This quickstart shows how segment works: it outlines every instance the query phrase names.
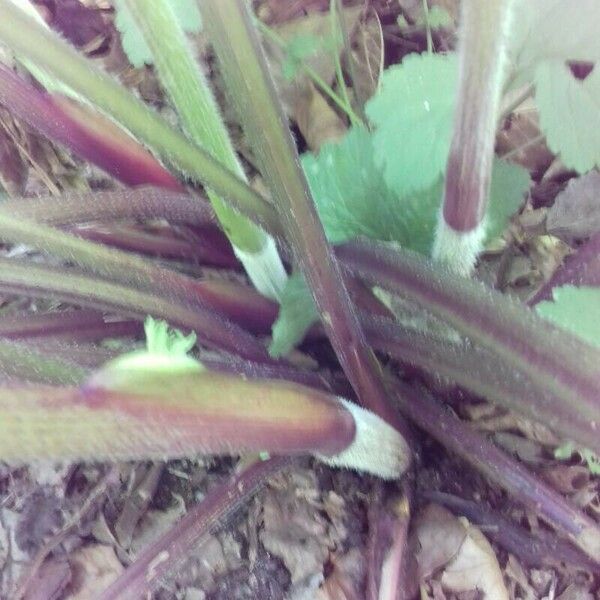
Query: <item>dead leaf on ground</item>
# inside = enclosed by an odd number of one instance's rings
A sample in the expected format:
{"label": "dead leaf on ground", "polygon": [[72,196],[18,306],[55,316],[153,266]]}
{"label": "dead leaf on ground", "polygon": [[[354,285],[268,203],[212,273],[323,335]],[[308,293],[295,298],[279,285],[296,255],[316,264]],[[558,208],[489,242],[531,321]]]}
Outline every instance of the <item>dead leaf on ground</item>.
{"label": "dead leaf on ground", "polygon": [[571,180],[564,191],[558,194],[553,205],[548,211],[546,221],[546,226],[548,233],[564,239],[581,239],[600,231],[600,172],[592,171],[580,177]]}
{"label": "dead leaf on ground", "polygon": [[592,600],[595,598],[587,586],[580,585],[576,584],[570,584],[557,598],[557,600]]}
{"label": "dead leaf on ground", "polygon": [[285,484],[277,489],[270,488],[265,495],[263,506],[263,520],[264,526],[260,536],[261,541],[268,551],[281,559],[290,573],[293,584],[317,576],[322,576],[324,564],[327,560],[330,552],[341,542],[335,528],[331,528],[322,514],[322,508],[316,500],[320,496],[314,479],[301,478],[291,473],[280,479]]}
{"label": "dead leaf on ground", "polygon": [[586,466],[580,465],[555,465],[543,471],[542,476],[550,485],[558,491],[564,494],[572,494],[586,488],[590,481],[590,473]]}
{"label": "dead leaf on ground", "polygon": [[473,526],[464,517],[458,520],[464,528],[466,535],[456,556],[445,568],[441,580],[442,585],[451,591],[458,592],[478,591],[482,592],[486,600],[510,600],[503,578],[503,574],[492,547],[480,530]]}
{"label": "dead leaf on ground", "polygon": [[28,166],[18,149],[14,140],[16,133],[16,123],[5,109],[0,109],[0,193],[5,190],[8,195],[13,196],[19,196],[24,193],[28,172]]}
{"label": "dead leaf on ground", "polygon": [[71,580],[71,568],[69,563],[66,558],[59,558],[45,561],[37,571],[35,576],[28,586],[25,594],[22,600],[50,600],[63,598],[62,594]]}
{"label": "dead leaf on ground", "polygon": [[315,596],[315,600],[360,600],[364,597],[362,591],[364,586],[365,566],[365,561],[364,552],[358,548],[354,548],[342,556],[333,555],[331,559],[332,570],[325,580]]}
{"label": "dead leaf on ground", "polygon": [[323,96],[309,80],[304,86],[299,86],[293,101],[292,117],[295,121],[306,142],[309,149],[314,152],[318,152],[323,143],[339,141],[346,132],[346,126],[336,112],[332,109]]}
{"label": "dead leaf on ground", "polygon": [[65,596],[65,600],[89,600],[98,596],[109,586],[124,569],[114,552],[113,548],[105,545],[96,544],[82,547],[70,555],[70,560],[74,577],[69,588],[69,593]]}
{"label": "dead leaf on ground", "polygon": [[371,7],[359,21],[352,36],[351,45],[352,45],[353,67],[355,94],[360,101],[364,102],[372,96],[377,89],[381,73],[384,66],[384,41],[381,23],[375,10]]}
{"label": "dead leaf on ground", "polygon": [[430,504],[420,513],[416,523],[414,535],[419,546],[416,556],[419,578],[422,581],[431,576],[456,556],[466,536],[466,530],[451,512],[437,504]]}
{"label": "dead leaf on ground", "polygon": [[537,110],[533,99],[529,98],[520,105],[505,121],[496,138],[496,149],[499,157],[511,153],[510,160],[524,167],[534,175],[542,175],[553,161],[554,156],[542,139],[538,139],[541,135]]}
{"label": "dead leaf on ground", "polygon": [[[287,112],[291,117],[298,95],[302,94],[310,78],[301,70],[291,82],[283,76],[283,67],[286,57],[286,51],[267,39],[263,41],[265,50],[270,60],[272,73],[276,81],[277,87]],[[275,28],[276,33],[288,44],[295,39],[309,38],[321,41],[331,37],[331,20],[328,12],[311,14],[288,22]],[[315,52],[304,58],[301,63],[311,68],[325,83],[329,84],[333,81],[335,74],[335,65],[333,52],[328,44],[323,43]],[[363,7],[358,6],[344,9],[344,21],[348,31],[353,32]]]}

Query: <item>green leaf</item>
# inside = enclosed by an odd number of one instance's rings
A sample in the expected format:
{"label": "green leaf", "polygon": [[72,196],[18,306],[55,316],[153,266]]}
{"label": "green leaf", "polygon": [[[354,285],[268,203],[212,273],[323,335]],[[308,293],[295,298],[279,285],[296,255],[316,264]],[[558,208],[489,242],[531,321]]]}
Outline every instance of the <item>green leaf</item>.
{"label": "green leaf", "polygon": [[321,40],[314,35],[310,34],[298,34],[292,38],[286,47],[286,53],[284,61],[282,65],[282,72],[286,80],[290,81],[293,80],[301,69],[304,61],[318,52],[322,45]]}
{"label": "green leaf", "polygon": [[[301,159],[318,212],[330,243],[340,243],[361,236],[377,240],[396,242],[403,246],[426,254],[430,251],[442,195],[442,182],[441,177],[425,190],[403,195],[388,186],[374,160],[372,136],[364,128],[352,128],[341,141],[324,145],[318,155],[304,154]],[[529,182],[529,176],[526,170],[518,166],[496,160],[494,164],[487,221],[488,239],[496,237],[504,230],[509,216],[513,214],[520,204]]]}
{"label": "green leaf", "polygon": [[600,20],[600,3],[596,0],[579,0],[575,3],[571,0],[529,0],[515,3],[511,45],[517,71],[530,71],[542,60],[553,60],[596,61],[600,60],[600,38],[597,25]]}
{"label": "green leaf", "polygon": [[366,104],[366,113],[376,128],[373,140],[376,163],[382,168],[387,184],[400,195],[425,189],[434,184],[444,171],[450,144],[457,83],[457,63],[455,55],[425,54],[408,54],[401,64],[389,68],[383,73],[381,90]]}
{"label": "green leaf", "polygon": [[585,448],[579,448],[572,442],[568,442],[556,448],[554,452],[554,457],[560,460],[567,460],[571,458],[574,452],[578,452],[585,461],[591,474],[596,475],[600,475],[600,457],[590,450]]}
{"label": "green leaf", "polygon": [[279,314],[273,326],[272,335],[272,341],[269,347],[269,352],[272,357],[278,357],[288,354],[303,337],[314,322],[318,321],[318,312],[307,284],[301,273],[295,272],[288,278],[281,297]]}
{"label": "green leaf", "polygon": [[540,315],[581,338],[592,345],[600,347],[600,287],[578,287],[567,285],[553,289],[553,301],[544,301],[535,306]]}
{"label": "green leaf", "polygon": [[493,167],[488,208],[486,218],[486,242],[502,235],[507,225],[509,219],[519,208],[523,201],[524,195],[529,186],[530,180],[529,171],[517,165],[497,159],[494,162]]}
{"label": "green leaf", "polygon": [[539,110],[541,130],[545,133],[549,148],[560,155],[563,162],[566,166],[582,173],[600,165],[600,99],[600,70],[597,65],[584,80],[575,79],[565,62],[549,61],[539,65],[535,72],[536,102]]}
{"label": "green leaf", "polygon": [[[135,67],[139,68],[146,64],[150,66],[153,62],[153,56],[143,37],[142,33],[136,24],[134,18],[123,0],[115,0],[116,15],[115,20],[115,26],[121,34],[121,43],[130,63]],[[184,31],[191,33],[197,33],[201,30],[202,26],[200,13],[195,0],[177,0],[172,3],[171,7]]]}
{"label": "green leaf", "polygon": [[352,128],[340,142],[325,144],[318,155],[304,154],[301,160],[321,219],[330,242],[339,243],[361,236],[384,241],[398,241],[402,244],[424,252],[429,252],[427,244],[432,235],[436,211],[440,201],[441,185],[420,194],[415,194],[402,201],[398,201],[398,195],[389,189],[374,160],[371,135],[363,128]]}
{"label": "green leaf", "polygon": [[193,347],[196,342],[196,334],[193,332],[186,336],[180,331],[176,329],[170,329],[166,321],[162,320],[156,320],[148,315],[145,321],[144,326],[147,350],[149,353],[164,354],[168,354],[174,356],[186,355]]}
{"label": "green leaf", "polygon": [[448,27],[452,26],[452,18],[448,11],[444,8],[438,5],[434,5],[429,9],[428,13],[428,17],[429,25],[431,29],[436,29]]}
{"label": "green leaf", "polygon": [[[441,178],[426,190],[409,194],[401,198],[388,187],[374,161],[371,135],[363,128],[352,128],[341,141],[324,145],[318,155],[304,154],[301,159],[317,209],[329,241],[335,244],[359,237],[398,243],[402,246],[428,255],[432,245],[443,188]],[[284,289],[280,304],[280,311],[272,331],[273,340],[269,350],[272,356],[278,357],[287,354],[303,337],[311,325],[318,320],[318,313],[304,279],[298,274],[293,274]],[[509,218],[519,206],[529,182],[529,175],[523,168],[497,160],[494,164],[487,221],[487,239],[501,235]]]}

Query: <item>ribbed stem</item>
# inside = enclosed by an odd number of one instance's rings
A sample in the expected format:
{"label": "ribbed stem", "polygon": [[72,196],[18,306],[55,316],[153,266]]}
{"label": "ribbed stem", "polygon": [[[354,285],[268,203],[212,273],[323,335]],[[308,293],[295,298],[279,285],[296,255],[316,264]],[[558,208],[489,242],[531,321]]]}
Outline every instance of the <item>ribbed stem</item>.
{"label": "ribbed stem", "polygon": [[[191,140],[207,150],[218,160],[241,179],[246,180],[242,166],[236,155],[224,122],[207,81],[197,65],[188,42],[168,0],[125,0],[153,55],[154,63],[161,81],[168,93],[177,111],[184,129]],[[256,288],[269,297],[275,299],[279,297],[286,279],[286,274],[274,243],[267,239],[268,235],[245,217],[225,203],[215,192],[208,190],[208,195],[223,227],[235,247],[240,250],[238,254]],[[266,264],[255,265],[256,261]]]}
{"label": "ribbed stem", "polygon": [[146,143],[166,161],[182,173],[203,183],[225,198],[236,198],[239,203],[250,208],[266,226],[273,230],[278,230],[278,222],[271,220],[274,214],[264,199],[207,152],[199,148],[170,126],[166,121],[90,61],[84,58],[53,32],[47,30],[8,0],[0,0],[0,40],[10,47],[15,53],[30,60],[123,125],[138,139]]}

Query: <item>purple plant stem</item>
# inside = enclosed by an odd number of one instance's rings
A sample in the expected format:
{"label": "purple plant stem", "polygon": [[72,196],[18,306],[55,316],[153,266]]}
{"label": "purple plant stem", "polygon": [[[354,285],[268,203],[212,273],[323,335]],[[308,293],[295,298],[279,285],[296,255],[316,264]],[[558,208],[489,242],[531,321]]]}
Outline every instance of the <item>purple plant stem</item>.
{"label": "purple plant stem", "polygon": [[199,551],[209,535],[220,528],[244,505],[245,501],[257,492],[271,476],[276,474],[290,463],[289,459],[277,457],[266,461],[256,462],[233,476],[208,493],[202,502],[191,508],[179,522],[155,542],[142,551],[136,559],[100,596],[97,600],[125,600],[142,598],[157,589],[186,564],[192,554]]}
{"label": "purple plant stem", "polygon": [[353,242],[336,248],[338,255],[347,267],[373,285],[381,286],[410,300],[450,324],[485,350],[492,352],[509,368],[521,373],[540,394],[519,404],[511,402],[510,408],[516,408],[531,418],[546,423],[567,437],[600,452],[600,351],[552,325],[507,297],[473,281],[461,278],[435,267],[424,257],[408,251],[397,252],[382,244],[367,242]]}
{"label": "purple plant stem", "polygon": [[529,299],[528,304],[532,306],[544,300],[552,300],[552,290],[556,287],[566,285],[600,287],[600,233],[596,233],[572,255],[566,258],[565,263],[557,269],[550,279]]}
{"label": "purple plant stem", "polygon": [[267,379],[292,381],[296,383],[331,393],[333,393],[333,383],[327,381],[325,377],[319,373],[303,370],[283,364],[270,364],[258,363],[240,359],[233,356],[226,358],[210,356],[200,353],[198,358],[207,369],[224,373],[237,374],[250,379]]}
{"label": "purple plant stem", "polygon": [[19,77],[4,65],[0,65],[0,103],[10,107],[11,112],[19,117],[44,135],[63,144],[80,156],[95,164],[121,181],[129,185],[151,184],[177,191],[183,191],[183,186],[147,151],[133,138],[113,122],[99,113],[64,97],[39,91]]}
{"label": "purple plant stem", "polygon": [[222,280],[212,280],[200,281],[141,257],[119,250],[88,241],[43,224],[9,215],[0,211],[0,239],[14,243],[26,243],[44,252],[61,258],[112,281],[134,286],[140,290],[184,303],[193,308],[215,311],[251,328],[265,326],[255,322],[256,315],[262,315],[262,319],[270,323],[277,305],[249,287]]}
{"label": "purple plant stem", "polygon": [[599,564],[590,560],[585,554],[575,547],[543,529],[539,529],[535,534],[521,527],[499,513],[490,510],[477,503],[468,501],[450,494],[434,491],[426,491],[423,495],[428,500],[445,506],[457,514],[465,516],[472,522],[482,528],[484,532],[497,542],[501,546],[522,560],[528,565],[540,567],[564,562],[578,567],[598,572]]}
{"label": "purple plant stem", "polygon": [[522,399],[527,398],[531,403],[543,402],[545,398],[544,393],[539,391],[526,374],[516,370],[500,361],[494,354],[479,346],[463,339],[453,342],[431,333],[427,334],[404,327],[397,322],[362,314],[362,325],[372,346],[399,361],[404,365],[415,367],[428,373],[445,377],[472,393],[517,411],[522,411]]}
{"label": "purple plant stem", "polygon": [[455,417],[451,411],[436,401],[423,389],[416,389],[397,381],[395,397],[401,411],[412,421],[447,448],[455,453],[494,483],[502,487],[514,498],[532,510],[575,544],[592,559],[600,564],[600,526],[581,512],[558,493],[532,474],[522,465],[499,449],[482,435]]}
{"label": "purple plant stem", "polygon": [[88,192],[69,191],[57,196],[44,196],[32,198],[15,198],[4,201],[0,206],[0,210],[19,217],[51,225],[72,225],[92,221],[111,221],[133,219],[165,219],[171,223],[186,223],[200,225],[218,225],[211,206],[204,198],[180,192],[149,186],[138,186],[138,188]]}
{"label": "purple plant stem", "polygon": [[223,350],[257,362],[273,363],[264,346],[248,332],[216,312],[197,306],[193,307],[175,298],[169,299],[124,285],[110,282],[97,277],[89,276],[73,269],[63,269],[46,265],[36,265],[31,262],[0,258],[0,288],[3,292],[40,297],[53,297],[68,303],[119,314],[143,320],[147,315],[163,318],[176,327],[195,331],[200,342],[214,348]]}
{"label": "purple plant stem", "polygon": [[195,236],[194,242],[169,235],[146,231],[141,228],[130,225],[78,225],[69,231],[79,237],[113,247],[148,255],[174,259],[187,260],[219,268],[232,269],[239,269],[239,264],[228,241],[222,234],[218,237],[214,236],[207,242],[201,237]]}
{"label": "purple plant stem", "polygon": [[316,211],[306,179],[301,169],[298,154],[248,6],[240,0],[202,3],[204,20],[229,87],[235,90],[245,131],[252,141],[262,173],[273,194],[281,223],[298,265],[306,278],[323,321],[325,329],[342,367],[362,404],[392,424],[400,431],[406,433],[406,426],[389,404],[381,375],[381,369],[374,354],[367,344],[343,280],[341,270],[331,249]]}
{"label": "purple plant stem", "polygon": [[101,312],[90,310],[65,310],[40,314],[24,312],[9,316],[0,317],[0,338],[19,339],[46,338],[59,339],[63,338],[73,341],[91,341],[108,337],[119,337],[139,334],[141,330],[139,322],[116,318],[105,317]]}
{"label": "purple plant stem", "polygon": [[463,0],[460,13],[459,78],[452,139],[446,169],[443,205],[443,217],[452,230],[464,233],[474,230],[481,222],[484,216],[490,184],[498,111],[508,64],[506,42],[510,30],[512,2],[505,0],[488,0],[483,3],[478,0]]}

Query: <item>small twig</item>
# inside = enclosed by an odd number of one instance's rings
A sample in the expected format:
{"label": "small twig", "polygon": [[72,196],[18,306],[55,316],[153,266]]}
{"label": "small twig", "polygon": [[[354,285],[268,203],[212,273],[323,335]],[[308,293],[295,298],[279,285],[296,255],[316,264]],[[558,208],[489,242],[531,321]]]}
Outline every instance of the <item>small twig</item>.
{"label": "small twig", "polygon": [[535,511],[545,521],[575,544],[593,560],[600,564],[600,526],[557,492],[531,473],[521,464],[502,451],[480,433],[461,421],[423,389],[418,389],[396,382],[396,398],[403,413],[435,439],[483,474],[490,480],[503,488],[518,501]]}
{"label": "small twig", "polygon": [[[337,12],[337,0],[330,0],[330,10],[331,32],[334,39],[334,43],[333,56],[336,74],[337,83],[340,90],[346,106],[351,107],[351,102],[349,97],[342,70],[340,55],[340,53],[337,48],[338,27],[340,26],[343,21],[343,14]],[[353,126],[359,125],[362,121],[356,121],[353,112],[348,114]]]}
{"label": "small twig", "polygon": [[500,160],[508,160],[519,153],[528,148],[537,144],[545,139],[545,134],[539,134],[513,149],[500,156]]}
{"label": "small twig", "polygon": [[140,519],[146,511],[155,494],[161,476],[164,468],[164,463],[158,462],[150,465],[145,472],[142,480],[132,493],[126,499],[125,504],[115,524],[114,530],[118,541],[121,546],[125,548],[129,548],[134,530]]}
{"label": "small twig", "polygon": [[484,508],[479,503],[471,502],[450,494],[434,491],[427,491],[422,495],[429,500],[444,505],[457,514],[465,516],[476,525],[485,528],[486,534],[493,538],[497,543],[529,565],[540,567],[545,565],[565,562],[580,568],[584,568],[597,572],[599,567],[598,563],[592,561],[581,551],[552,534],[541,529],[535,534],[526,530],[498,513]]}
{"label": "small twig", "polygon": [[90,493],[83,505],[62,529],[55,535],[39,550],[28,571],[27,571],[19,584],[14,596],[14,600],[21,600],[29,590],[30,586],[34,580],[37,573],[44,562],[51,552],[61,544],[69,533],[82,522],[82,521],[99,503],[110,488],[117,484],[119,479],[118,469],[115,465],[102,479]]}
{"label": "small twig", "polygon": [[233,476],[213,490],[209,492],[201,503],[191,508],[179,522],[155,542],[142,551],[137,558],[100,596],[97,600],[114,600],[130,598],[141,598],[159,587],[163,581],[178,570],[189,560],[193,550],[197,550],[206,540],[208,535],[223,527],[244,504],[246,500],[256,493],[268,479],[290,463],[290,459],[282,458],[273,458],[268,460],[252,464]]}
{"label": "small twig", "polygon": [[404,581],[407,537],[410,518],[409,498],[405,495],[395,501],[390,511],[392,520],[389,524],[392,543],[384,559],[381,570],[381,577],[379,589],[378,600],[397,600],[398,592],[406,588],[406,582]]}
{"label": "small twig", "polygon": [[507,101],[500,109],[500,115],[497,122],[501,123],[517,108],[531,96],[535,88],[534,84],[532,83],[522,88],[519,93],[506,99]]}
{"label": "small twig", "polygon": [[423,10],[425,22],[426,30],[427,47],[427,51],[430,55],[433,51],[433,44],[431,26],[429,16],[429,9],[427,0],[422,0]]}

